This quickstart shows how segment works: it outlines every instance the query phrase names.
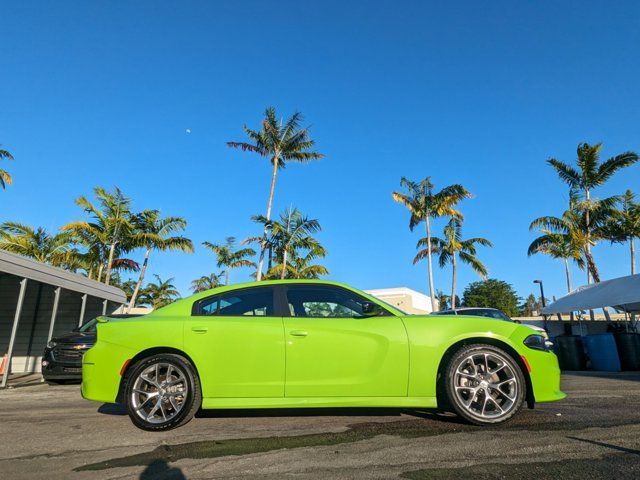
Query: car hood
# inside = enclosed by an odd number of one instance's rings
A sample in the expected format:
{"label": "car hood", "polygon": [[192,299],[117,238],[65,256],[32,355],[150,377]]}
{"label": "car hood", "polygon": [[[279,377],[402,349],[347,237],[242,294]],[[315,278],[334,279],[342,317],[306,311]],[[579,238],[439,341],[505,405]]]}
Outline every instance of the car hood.
{"label": "car hood", "polygon": [[58,343],[75,344],[92,344],[96,342],[96,336],[95,332],[71,332],[54,338],[51,340]]}

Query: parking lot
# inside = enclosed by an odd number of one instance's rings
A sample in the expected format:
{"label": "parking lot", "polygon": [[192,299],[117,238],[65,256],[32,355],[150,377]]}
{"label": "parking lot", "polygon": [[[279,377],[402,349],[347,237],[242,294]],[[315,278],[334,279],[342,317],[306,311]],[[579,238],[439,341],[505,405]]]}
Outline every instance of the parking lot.
{"label": "parking lot", "polygon": [[534,411],[525,409],[506,425],[493,428],[478,428],[461,423],[454,417],[428,412],[353,409],[302,411],[222,411],[202,414],[182,428],[164,433],[149,433],[135,429],[119,406],[102,405],[82,400],[77,385],[59,386],[39,385],[0,391],[0,471],[5,479],[92,479],[319,478],[406,478],[410,479],[473,478],[640,478],[640,374],[564,374],[562,387],[570,396],[563,402],[538,406]]}

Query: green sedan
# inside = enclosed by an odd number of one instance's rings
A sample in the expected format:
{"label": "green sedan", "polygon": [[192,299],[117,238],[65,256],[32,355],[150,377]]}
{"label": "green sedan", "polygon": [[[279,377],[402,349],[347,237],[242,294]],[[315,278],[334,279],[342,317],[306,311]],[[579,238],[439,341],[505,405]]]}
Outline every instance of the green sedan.
{"label": "green sedan", "polygon": [[312,280],[286,280],[241,284],[213,289],[176,302],[143,317],[115,319],[100,316],[96,344],[83,356],[82,395],[88,400],[125,404],[134,425],[146,430],[167,430],[187,423],[199,408],[393,407],[412,408],[435,408],[452,411],[473,424],[497,424],[512,417],[525,401],[531,409],[535,403],[555,401],[566,397],[560,389],[560,373],[556,356],[548,348],[544,338],[525,326],[484,317],[410,315],[368,294],[340,283]]}

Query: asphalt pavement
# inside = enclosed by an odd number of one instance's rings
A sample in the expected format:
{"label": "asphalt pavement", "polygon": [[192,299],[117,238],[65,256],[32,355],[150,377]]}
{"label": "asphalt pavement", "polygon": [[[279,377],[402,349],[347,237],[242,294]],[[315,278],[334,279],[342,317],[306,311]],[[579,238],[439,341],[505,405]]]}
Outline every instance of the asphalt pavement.
{"label": "asphalt pavement", "polygon": [[121,407],[83,401],[77,385],[59,386],[37,385],[0,391],[0,479],[158,479],[162,480],[235,478],[240,479],[370,479],[452,479],[457,478],[490,479],[513,478],[528,479],[563,478],[598,479],[603,478],[640,479],[640,373],[605,374],[576,373],[563,375],[563,390],[569,394],[565,401],[537,406],[534,410],[524,409],[507,424],[489,428],[474,427],[461,422],[456,417],[428,411],[360,409],[248,411],[205,411],[184,427],[164,433],[143,432],[133,426]]}

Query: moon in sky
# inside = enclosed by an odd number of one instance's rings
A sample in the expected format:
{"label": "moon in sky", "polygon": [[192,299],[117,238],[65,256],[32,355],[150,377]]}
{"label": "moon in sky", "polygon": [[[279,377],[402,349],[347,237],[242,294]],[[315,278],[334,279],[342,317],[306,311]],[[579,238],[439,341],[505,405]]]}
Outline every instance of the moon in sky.
{"label": "moon in sky", "polygon": [[191,129],[186,129],[186,133],[189,134],[191,133]]}

